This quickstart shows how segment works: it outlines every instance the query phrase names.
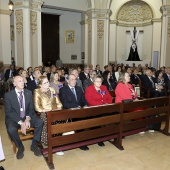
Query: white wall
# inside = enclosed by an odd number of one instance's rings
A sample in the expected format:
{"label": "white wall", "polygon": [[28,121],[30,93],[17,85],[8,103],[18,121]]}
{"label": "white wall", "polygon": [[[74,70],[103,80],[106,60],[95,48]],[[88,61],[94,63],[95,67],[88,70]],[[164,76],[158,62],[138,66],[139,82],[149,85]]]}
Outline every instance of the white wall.
{"label": "white wall", "polygon": [[[10,34],[10,16],[6,14],[0,14],[0,60],[6,65],[11,64],[11,51]],[[8,8],[8,1],[6,0],[0,0],[0,10],[5,10],[7,13],[9,9]]]}
{"label": "white wall", "polygon": [[44,5],[54,6],[57,7],[70,9],[79,10],[86,11],[87,9],[87,4],[86,0],[42,0],[44,1]]}
{"label": "white wall", "polygon": [[[60,57],[64,64],[65,63],[82,63],[81,57],[81,53],[84,48],[82,46],[82,37],[84,36],[81,36],[82,29],[82,25],[80,24],[81,20],[81,13],[77,12],[65,11],[52,9],[42,8],[42,12],[52,14],[56,14],[61,15],[60,18],[60,53]],[[75,43],[71,44],[66,44],[65,41],[65,31],[67,30],[74,30],[75,32]],[[77,60],[71,60],[71,55],[77,55]],[[83,33],[84,35],[84,31],[83,29]],[[84,43],[83,45],[84,46]]]}

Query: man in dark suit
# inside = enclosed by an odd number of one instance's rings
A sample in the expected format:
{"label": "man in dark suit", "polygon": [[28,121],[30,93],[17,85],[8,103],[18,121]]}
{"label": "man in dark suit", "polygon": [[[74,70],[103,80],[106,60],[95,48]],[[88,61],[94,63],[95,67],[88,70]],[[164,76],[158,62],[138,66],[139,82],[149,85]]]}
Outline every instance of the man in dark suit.
{"label": "man in dark suit", "polygon": [[162,94],[161,90],[156,88],[155,84],[156,82],[154,78],[152,76],[153,72],[152,74],[152,71],[149,69],[146,70],[146,75],[143,76],[142,80],[142,84],[146,87],[150,89],[150,91],[151,95],[155,97],[159,97],[163,95]]}
{"label": "man in dark suit", "polygon": [[140,79],[138,75],[138,71],[139,70],[135,69],[133,70],[133,74],[131,74],[130,78],[132,85],[137,86],[139,86],[139,83]]}
{"label": "man in dark suit", "polygon": [[10,68],[5,71],[5,82],[7,82],[8,86],[8,90],[10,90],[10,87],[13,81],[13,77],[17,75],[17,73],[13,65],[10,65]]}
{"label": "man in dark suit", "polygon": [[41,72],[39,70],[35,70],[33,73],[34,80],[31,80],[27,82],[27,89],[31,90],[32,92],[33,95],[34,90],[38,88],[38,79],[41,75]]}
{"label": "man in dark suit", "polygon": [[22,159],[24,155],[24,147],[19,137],[18,133],[18,129],[21,128],[22,133],[26,135],[26,129],[30,129],[28,128],[33,127],[35,128],[34,132],[34,136],[30,150],[33,151],[36,156],[40,156],[41,154],[40,150],[39,149],[36,144],[40,141],[41,134],[42,130],[43,122],[42,120],[38,118],[34,110],[34,106],[32,98],[32,95],[30,90],[24,89],[24,82],[22,77],[17,75],[14,79],[14,83],[15,89],[14,89],[9,92],[5,94],[5,111],[6,115],[5,120],[7,131],[10,137],[16,145],[18,147],[18,151],[16,155],[17,159]]}
{"label": "man in dark suit", "polygon": [[95,75],[96,77],[96,71],[90,71],[89,76],[90,74],[90,78],[85,80],[83,84],[84,84],[84,90],[89,86],[93,84],[93,79]]}
{"label": "man in dark suit", "polygon": [[[59,91],[59,96],[61,101],[63,105],[63,107],[64,109],[77,108],[83,107],[87,105],[87,103],[84,97],[83,91],[82,91],[81,87],[77,86],[76,85],[76,76],[74,74],[70,74],[67,78],[67,80],[68,84],[62,87]],[[80,149],[84,150],[88,150],[90,149],[86,146],[82,146],[84,147],[80,147]]]}
{"label": "man in dark suit", "polygon": [[97,75],[102,75],[102,71],[100,69],[100,65],[98,63],[96,66],[96,70],[95,70]]}
{"label": "man in dark suit", "polygon": [[166,68],[166,71],[163,75],[164,81],[167,86],[168,86],[168,84],[170,80],[170,67]]}
{"label": "man in dark suit", "polygon": [[84,68],[84,72],[81,72],[79,75],[79,77],[83,84],[84,80],[89,79],[89,75],[90,69],[88,65],[87,64]]}

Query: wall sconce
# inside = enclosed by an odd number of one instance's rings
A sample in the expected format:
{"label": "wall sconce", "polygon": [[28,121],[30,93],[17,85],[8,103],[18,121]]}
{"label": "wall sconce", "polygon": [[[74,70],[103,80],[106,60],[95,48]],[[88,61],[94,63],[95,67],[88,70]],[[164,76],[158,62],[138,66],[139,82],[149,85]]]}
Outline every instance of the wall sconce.
{"label": "wall sconce", "polygon": [[10,0],[9,0],[8,7],[9,5],[9,10],[12,11],[13,11],[13,6],[14,6],[12,1]]}

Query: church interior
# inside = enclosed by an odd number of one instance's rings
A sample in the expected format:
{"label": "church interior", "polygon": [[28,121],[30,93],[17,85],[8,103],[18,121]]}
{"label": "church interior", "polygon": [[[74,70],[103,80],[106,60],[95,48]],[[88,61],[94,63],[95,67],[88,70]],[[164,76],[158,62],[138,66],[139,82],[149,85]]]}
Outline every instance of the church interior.
{"label": "church interior", "polygon": [[[11,63],[11,57],[14,57],[16,65],[24,68],[42,66],[49,62],[56,65],[56,61],[60,59],[65,66],[81,66],[85,64],[100,65],[101,70],[104,71],[104,66],[110,63],[117,64],[122,64],[131,66],[135,63],[136,67],[140,64],[143,66],[147,65],[156,69],[163,67],[170,67],[170,0],[0,0],[0,60],[7,69]],[[105,147],[100,148],[95,145],[89,145],[90,150],[86,152],[76,149],[66,151],[63,156],[53,155],[54,163],[56,169],[63,170],[137,170],[168,170],[170,166],[170,138],[156,131],[152,133],[148,132],[141,134],[137,134],[126,137],[123,140],[125,150],[121,151],[108,142],[105,142]],[[25,147],[25,154],[23,160],[17,160],[12,148],[12,145],[7,133],[5,123],[5,114],[4,105],[0,105],[0,134],[5,160],[0,161],[0,166],[3,166],[5,170],[33,170],[37,169],[46,170],[48,167],[43,157],[34,157],[29,148],[32,140],[27,140],[23,142]],[[12,4],[12,10],[8,9],[10,1]],[[137,60],[133,55],[134,51],[138,56]]]}

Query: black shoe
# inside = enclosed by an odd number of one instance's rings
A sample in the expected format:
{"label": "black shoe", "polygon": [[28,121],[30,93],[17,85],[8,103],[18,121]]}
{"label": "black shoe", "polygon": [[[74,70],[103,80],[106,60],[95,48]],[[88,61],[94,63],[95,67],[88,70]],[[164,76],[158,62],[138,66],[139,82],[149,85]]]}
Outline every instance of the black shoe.
{"label": "black shoe", "polygon": [[97,144],[101,147],[105,146],[106,145],[102,142],[100,142]]}
{"label": "black shoe", "polygon": [[24,156],[24,150],[25,150],[23,146],[21,147],[20,148],[19,146],[18,151],[16,155],[17,159],[22,159]]}
{"label": "black shoe", "polygon": [[43,155],[42,154],[40,150],[37,146],[32,146],[32,144],[30,150],[34,152],[34,155],[39,156]]}
{"label": "black shoe", "polygon": [[86,151],[88,151],[90,149],[86,146],[81,146],[80,149]]}
{"label": "black shoe", "polygon": [[5,170],[4,167],[0,166],[0,170]]}

